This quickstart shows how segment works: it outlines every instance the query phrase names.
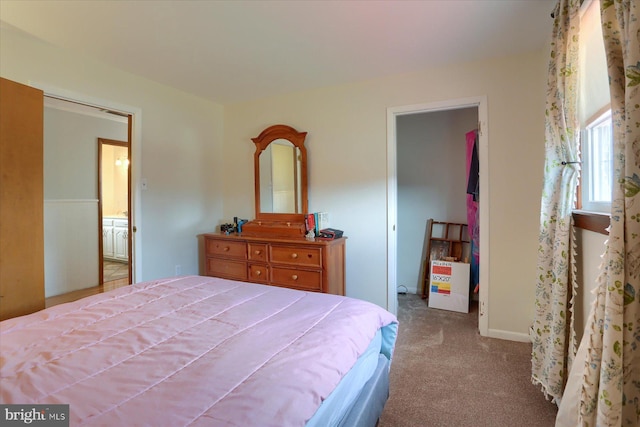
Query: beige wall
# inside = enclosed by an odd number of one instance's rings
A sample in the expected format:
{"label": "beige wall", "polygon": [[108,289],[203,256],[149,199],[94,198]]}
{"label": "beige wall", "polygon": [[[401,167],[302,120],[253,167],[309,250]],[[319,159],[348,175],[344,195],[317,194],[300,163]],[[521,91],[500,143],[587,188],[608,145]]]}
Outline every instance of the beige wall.
{"label": "beige wall", "polygon": [[142,271],[138,281],[174,275],[176,265],[181,265],[182,274],[198,274],[197,234],[213,230],[222,214],[222,157],[223,111],[221,106],[200,98],[125,72],[37,40],[3,25],[0,30],[0,76],[25,84],[45,85],[63,91],[136,108],[141,112],[135,119],[141,126],[142,141],[134,141],[141,153],[142,162],[138,167],[138,175],[147,179],[149,189],[141,192],[139,181],[133,191],[137,199],[140,216],[134,219],[138,227],[137,239],[140,256],[136,262]]}
{"label": "beige wall", "polygon": [[389,107],[428,103],[486,95],[488,100],[488,116],[490,203],[489,330],[496,336],[527,339],[533,313],[540,202],[544,149],[544,109],[546,54],[545,51],[511,57],[426,70],[421,72],[302,92],[225,107],[225,156],[237,160],[224,164],[226,177],[224,217],[253,217],[253,178],[251,158],[254,148],[250,139],[272,124],[285,123],[308,133],[310,211],[329,211],[332,227],[344,230],[347,237],[347,295],[365,299],[386,307],[387,291],[386,287],[387,245],[386,239],[387,187],[387,161],[386,112]]}
{"label": "beige wall", "polygon": [[176,264],[182,265],[182,273],[198,273],[196,234],[210,230],[233,217],[253,218],[253,145],[249,139],[271,124],[284,123],[309,133],[307,143],[309,154],[310,210],[329,212],[332,227],[344,229],[349,238],[347,245],[347,294],[386,306],[387,224],[387,170],[386,108],[487,95],[488,104],[490,253],[489,278],[489,329],[495,336],[526,337],[533,313],[538,224],[544,150],[544,108],[546,51],[459,65],[298,93],[224,107],[121,71],[58,49],[3,27],[0,39],[0,76],[23,83],[38,82],[69,91],[136,107],[141,111],[142,156],[141,175],[148,180],[148,191],[136,190],[141,199],[142,280],[172,275]]}
{"label": "beige wall", "polygon": [[128,208],[127,180],[128,178],[128,147],[105,144],[102,147],[101,161],[102,159],[102,214],[106,217],[126,217]]}

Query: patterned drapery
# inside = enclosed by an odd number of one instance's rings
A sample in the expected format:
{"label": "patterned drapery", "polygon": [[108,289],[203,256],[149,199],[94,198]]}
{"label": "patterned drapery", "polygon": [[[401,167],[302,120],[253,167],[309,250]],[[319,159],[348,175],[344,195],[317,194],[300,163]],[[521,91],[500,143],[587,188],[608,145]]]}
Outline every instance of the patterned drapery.
{"label": "patterned drapery", "polygon": [[572,213],[579,169],[577,163],[579,146],[579,123],[577,113],[578,64],[579,0],[560,0],[554,11],[554,22],[548,71],[545,126],[545,157],[543,190],[541,208],[536,295],[533,326],[531,330],[532,348],[532,382],[541,386],[545,395],[555,400],[561,398],[566,375],[568,302],[570,297],[570,275],[572,251],[570,234]]}
{"label": "patterned drapery", "polygon": [[639,0],[601,0],[601,14],[610,85],[613,127],[614,181],[610,230],[601,273],[598,279],[595,302],[589,317],[582,345],[586,346],[580,401],[579,425],[598,426],[640,426],[640,420],[640,50]]}

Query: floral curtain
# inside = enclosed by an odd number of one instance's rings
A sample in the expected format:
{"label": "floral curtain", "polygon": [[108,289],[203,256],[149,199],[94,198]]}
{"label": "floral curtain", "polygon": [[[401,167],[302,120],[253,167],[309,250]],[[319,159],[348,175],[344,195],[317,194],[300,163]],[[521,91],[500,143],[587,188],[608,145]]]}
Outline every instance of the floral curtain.
{"label": "floral curtain", "polygon": [[580,397],[579,424],[589,426],[640,426],[640,130],[640,17],[638,0],[601,0],[601,14],[610,85],[613,127],[614,181],[610,230],[601,273],[599,277],[595,303],[588,320],[582,345],[586,346]]}
{"label": "floral curtain", "polygon": [[578,64],[579,0],[559,0],[553,14],[554,20],[548,71],[545,128],[545,157],[543,190],[541,208],[538,259],[538,272],[533,326],[531,330],[532,348],[532,380],[534,384],[539,384],[546,396],[555,400],[561,398],[566,375],[568,303],[571,295],[570,278],[571,260],[572,254],[570,232],[578,174],[579,123],[577,114]]}

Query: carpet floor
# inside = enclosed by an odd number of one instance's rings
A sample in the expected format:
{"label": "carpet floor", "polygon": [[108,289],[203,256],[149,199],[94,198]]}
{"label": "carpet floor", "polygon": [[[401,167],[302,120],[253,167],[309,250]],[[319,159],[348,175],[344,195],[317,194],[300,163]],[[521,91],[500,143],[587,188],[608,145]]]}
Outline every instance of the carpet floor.
{"label": "carpet floor", "polygon": [[398,295],[399,308],[398,312],[399,328],[398,338],[390,373],[390,396],[379,422],[379,427],[426,427],[430,426],[463,427],[552,427],[558,410],[556,405],[546,400],[539,387],[531,384],[531,344],[483,337],[479,336],[477,303],[472,303],[470,314],[428,308],[427,303],[415,294]]}

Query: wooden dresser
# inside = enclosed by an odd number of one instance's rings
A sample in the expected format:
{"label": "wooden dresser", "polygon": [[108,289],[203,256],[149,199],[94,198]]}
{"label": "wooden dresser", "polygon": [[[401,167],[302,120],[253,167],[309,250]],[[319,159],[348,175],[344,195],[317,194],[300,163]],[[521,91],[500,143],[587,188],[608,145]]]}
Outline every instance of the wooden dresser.
{"label": "wooden dresser", "polygon": [[254,237],[238,235],[212,234],[205,234],[203,248],[204,275],[318,292],[345,295],[345,257],[346,237],[333,240],[324,240],[308,241],[304,238],[290,237]]}

